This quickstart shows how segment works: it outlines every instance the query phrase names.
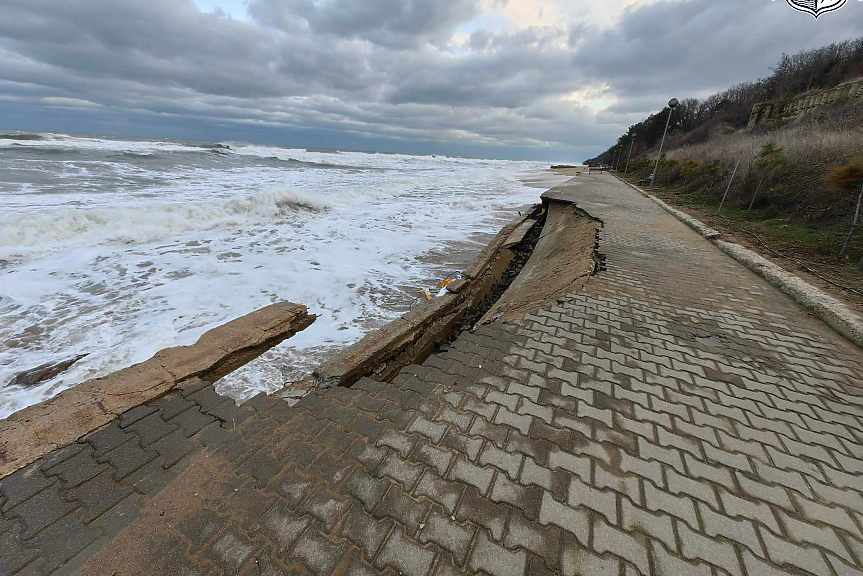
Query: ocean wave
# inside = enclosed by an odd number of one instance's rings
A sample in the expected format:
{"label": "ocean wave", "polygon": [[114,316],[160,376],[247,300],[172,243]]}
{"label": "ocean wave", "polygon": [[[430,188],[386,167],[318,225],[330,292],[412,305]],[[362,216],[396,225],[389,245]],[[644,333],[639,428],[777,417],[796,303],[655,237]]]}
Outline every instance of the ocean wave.
{"label": "ocean wave", "polygon": [[283,218],[291,214],[306,211],[323,211],[334,205],[323,199],[296,190],[273,189],[250,196],[229,198],[208,202],[147,203],[116,208],[103,207],[82,209],[65,208],[37,214],[22,214],[0,217],[0,259],[51,251],[76,245],[88,245],[114,243],[141,244],[169,238],[196,231]]}
{"label": "ocean wave", "polygon": [[22,144],[17,142],[13,142],[9,145],[5,146],[0,145],[0,150],[4,149],[9,151],[31,155],[43,156],[75,155],[80,153],[80,150],[51,146]]}
{"label": "ocean wave", "polygon": [[6,140],[29,141],[35,141],[44,140],[45,138],[42,134],[28,133],[0,133],[0,140]]}

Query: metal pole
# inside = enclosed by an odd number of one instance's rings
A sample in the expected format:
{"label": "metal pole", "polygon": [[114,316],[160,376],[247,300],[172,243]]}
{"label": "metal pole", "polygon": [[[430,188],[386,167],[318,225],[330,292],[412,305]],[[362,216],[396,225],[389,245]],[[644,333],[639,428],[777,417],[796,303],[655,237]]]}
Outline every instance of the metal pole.
{"label": "metal pole", "polygon": [[631,145],[625,170],[624,176],[626,176],[628,172],[628,168],[631,160],[631,157],[634,145],[634,142],[637,135],[635,133],[632,138]]}
{"label": "metal pole", "polygon": [[618,153],[617,157],[613,166],[613,168],[616,172],[618,165],[619,167],[619,160],[622,153],[622,146],[621,148],[618,152]]}
{"label": "metal pole", "polygon": [[650,183],[650,188],[652,188],[655,180],[658,174],[658,167],[664,145],[664,141],[666,137],[667,131],[670,124],[670,120],[673,113],[673,107],[670,107],[667,121],[661,144]]}
{"label": "metal pole", "polygon": [[741,161],[738,160],[734,170],[729,181],[728,185],[722,200],[717,213],[718,214],[720,213],[730,189],[734,179],[737,171]]}

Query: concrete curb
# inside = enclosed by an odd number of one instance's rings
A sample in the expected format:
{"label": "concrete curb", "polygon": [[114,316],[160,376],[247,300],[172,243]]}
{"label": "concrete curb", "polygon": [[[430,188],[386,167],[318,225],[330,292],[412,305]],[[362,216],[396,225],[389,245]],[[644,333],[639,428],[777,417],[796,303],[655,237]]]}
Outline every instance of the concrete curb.
{"label": "concrete curb", "polygon": [[740,245],[721,240],[721,233],[689,215],[676,209],[632,184],[613,176],[652,201],[679,220],[700,234],[725,253],[763,278],[822,320],[837,332],[859,347],[863,349],[863,319],[843,303],[797,276],[786,271],[776,264],[756,253]]}

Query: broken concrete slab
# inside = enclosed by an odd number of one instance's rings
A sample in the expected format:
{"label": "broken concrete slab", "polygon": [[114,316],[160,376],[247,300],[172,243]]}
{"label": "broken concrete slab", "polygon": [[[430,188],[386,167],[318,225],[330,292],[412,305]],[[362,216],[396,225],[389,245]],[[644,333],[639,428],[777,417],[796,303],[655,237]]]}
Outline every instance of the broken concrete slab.
{"label": "broken concrete slab", "polygon": [[0,421],[0,479],[60,446],[73,442],[113,420],[129,409],[162,396],[186,380],[197,378],[213,381],[255,358],[313,323],[316,317],[308,314],[307,307],[282,301],[208,331],[194,345],[171,348],[159,352],[151,359],[102,377],[84,382],[44,402],[28,407]]}
{"label": "broken concrete slab", "polygon": [[586,283],[596,267],[594,256],[597,232],[602,225],[598,220],[592,218],[576,206],[573,196],[555,192],[541,196],[547,203],[548,215],[540,240],[522,271],[491,309],[486,313],[479,323],[486,324],[499,320],[503,321],[520,319],[531,312],[550,305],[561,296],[580,288]]}
{"label": "broken concrete slab", "polygon": [[76,363],[87,356],[89,354],[83,354],[57,361],[53,361],[42,364],[34,368],[16,374],[5,386],[30,388],[51,379],[67,370]]}
{"label": "broken concrete slab", "polygon": [[319,386],[350,386],[365,376],[381,381],[388,381],[407,365],[420,363],[433,353],[437,345],[447,340],[459,322],[480,305],[503,275],[513,258],[513,251],[537,222],[539,210],[535,210],[501,230],[469,266],[461,278],[447,286],[447,294],[428,301],[401,317],[373,332],[324,363],[314,373],[311,379]]}

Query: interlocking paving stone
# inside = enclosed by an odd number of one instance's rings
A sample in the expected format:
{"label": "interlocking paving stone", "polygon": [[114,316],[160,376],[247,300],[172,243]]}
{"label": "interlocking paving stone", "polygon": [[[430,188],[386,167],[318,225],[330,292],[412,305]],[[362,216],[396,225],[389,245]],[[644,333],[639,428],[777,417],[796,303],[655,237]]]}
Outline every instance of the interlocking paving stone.
{"label": "interlocking paving stone", "polygon": [[377,519],[365,513],[362,508],[355,505],[350,510],[341,527],[341,535],[360,547],[368,560],[374,558],[391,529],[394,523],[390,518]]}
{"label": "interlocking paving stone", "polygon": [[388,566],[395,568],[399,573],[408,576],[422,576],[428,573],[436,554],[433,549],[423,547],[407,539],[399,528],[395,528],[375,560],[375,566],[381,568]]}
{"label": "interlocking paving stone", "polygon": [[476,570],[482,570],[486,573],[504,576],[520,576],[524,574],[527,561],[527,553],[523,550],[512,552],[492,541],[485,530],[480,530],[476,543],[469,562],[469,567]]}
{"label": "interlocking paving stone", "polygon": [[115,472],[115,476],[117,480],[121,480],[145,465],[152,460],[158,457],[154,451],[146,451],[140,446],[136,440],[131,440],[120,445],[103,455],[99,461],[108,463]]}
{"label": "interlocking paving stone", "polygon": [[84,449],[79,451],[76,455],[47,470],[46,473],[50,476],[57,476],[63,481],[65,488],[73,488],[101,473],[109,468],[108,464],[97,462],[92,453],[92,449]]}
{"label": "interlocking paving stone", "polygon": [[[851,574],[863,572],[863,401],[856,384],[863,380],[863,354],[635,191],[607,177],[581,176],[572,191],[583,208],[606,221],[599,240],[607,267],[580,290],[517,321],[476,327],[420,366],[409,366],[390,383],[364,379],[352,387],[314,391],[293,405],[260,395],[240,408],[200,379],[124,415],[115,422],[0,481],[0,572],[19,575],[60,570],[95,576],[114,573],[279,575],[347,573],[470,574],[665,576],[672,574]],[[128,555],[134,533],[147,534],[145,548]]]}
{"label": "interlocking paving stone", "polygon": [[59,483],[55,483],[20,503],[6,513],[9,517],[19,519],[23,524],[23,530],[22,534],[25,539],[31,538],[39,532],[64,516],[76,507],[76,504],[65,500],[60,493]]}

